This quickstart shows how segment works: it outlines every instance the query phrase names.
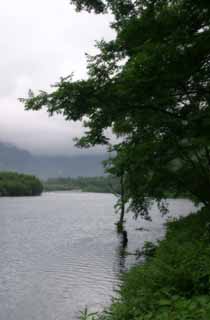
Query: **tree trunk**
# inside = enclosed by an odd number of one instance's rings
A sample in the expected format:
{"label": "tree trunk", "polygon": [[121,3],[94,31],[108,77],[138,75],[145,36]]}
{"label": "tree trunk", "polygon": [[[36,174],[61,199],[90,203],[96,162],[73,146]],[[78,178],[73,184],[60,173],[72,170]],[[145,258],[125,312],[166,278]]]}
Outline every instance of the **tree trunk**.
{"label": "tree trunk", "polygon": [[124,182],[124,175],[123,173],[120,180],[121,188],[121,196],[120,194],[121,200],[120,198],[121,206],[120,219],[119,221],[122,225],[124,221],[125,209],[125,197]]}

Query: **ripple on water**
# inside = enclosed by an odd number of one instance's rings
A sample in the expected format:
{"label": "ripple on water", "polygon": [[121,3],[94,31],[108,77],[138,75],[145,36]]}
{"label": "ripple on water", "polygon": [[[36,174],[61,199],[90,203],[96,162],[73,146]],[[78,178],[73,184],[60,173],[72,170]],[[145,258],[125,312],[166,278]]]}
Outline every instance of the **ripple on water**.
{"label": "ripple on water", "polygon": [[[5,320],[74,320],[79,311],[87,305],[92,310],[99,310],[109,303],[119,283],[119,273],[135,262],[135,256],[124,256],[120,241],[116,233],[114,223],[116,219],[113,209],[115,198],[111,195],[106,194],[62,193],[45,194],[41,197],[31,198],[0,198],[0,319]],[[142,246],[145,240],[151,241],[163,235],[163,221],[155,206],[152,210],[153,222],[149,223],[141,220],[135,221],[127,217],[127,229],[129,236],[128,251],[133,252]],[[181,213],[185,214],[193,209],[192,203],[185,200],[170,200],[171,215],[177,216]],[[149,232],[138,232],[135,227],[146,227]]]}

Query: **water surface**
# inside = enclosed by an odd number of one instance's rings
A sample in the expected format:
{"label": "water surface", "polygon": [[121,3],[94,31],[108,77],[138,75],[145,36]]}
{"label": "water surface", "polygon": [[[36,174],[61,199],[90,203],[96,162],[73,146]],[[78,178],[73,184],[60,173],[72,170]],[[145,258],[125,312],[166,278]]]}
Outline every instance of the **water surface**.
{"label": "water surface", "polygon": [[[117,219],[113,209],[115,201],[114,196],[106,194],[58,192],[56,193],[46,193],[40,197],[18,198],[0,198],[0,320],[74,320],[78,316],[78,312],[86,306],[97,310],[109,304],[119,281],[119,273],[137,261],[133,255],[124,256],[120,239],[116,232],[114,223]],[[153,221],[149,222],[139,219],[137,222],[127,216],[127,228],[129,240],[127,251],[132,252],[141,247],[145,241],[152,241],[163,236],[164,232],[162,218],[155,205],[151,213]],[[184,215],[193,210],[193,204],[186,200],[170,200],[170,216]],[[137,227],[144,227],[146,231],[136,231]]]}

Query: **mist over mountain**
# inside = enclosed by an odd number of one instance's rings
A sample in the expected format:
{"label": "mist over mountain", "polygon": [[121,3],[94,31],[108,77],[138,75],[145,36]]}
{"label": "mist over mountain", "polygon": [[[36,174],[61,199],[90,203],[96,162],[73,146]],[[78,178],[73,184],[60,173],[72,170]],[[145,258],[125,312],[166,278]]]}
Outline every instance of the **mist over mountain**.
{"label": "mist over mountain", "polygon": [[25,150],[20,149],[13,145],[0,142],[0,171],[16,171],[21,173],[25,173],[32,174],[44,179],[55,177],[70,177],[87,176],[87,177],[104,175],[104,171],[102,161],[107,158],[107,154],[103,154],[81,155],[79,156],[77,155],[69,157],[65,156],[40,156],[34,155],[29,152]]}

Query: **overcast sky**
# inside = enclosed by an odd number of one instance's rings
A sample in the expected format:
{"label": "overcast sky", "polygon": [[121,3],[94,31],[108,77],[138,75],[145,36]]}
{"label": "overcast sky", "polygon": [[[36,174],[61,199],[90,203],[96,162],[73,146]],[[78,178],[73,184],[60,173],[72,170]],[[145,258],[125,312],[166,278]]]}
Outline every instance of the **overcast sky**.
{"label": "overcast sky", "polygon": [[21,0],[17,1],[11,0],[0,0],[0,74],[1,78],[0,93],[0,141],[13,143],[34,153],[43,154],[71,154],[78,153],[78,149],[73,146],[72,138],[81,135],[82,131],[80,123],[65,122],[61,117],[49,118],[45,111],[35,112],[25,112],[22,104],[18,102],[18,98],[27,96],[29,87],[34,91],[41,89],[46,90],[62,76],[66,76],[73,72],[76,78],[84,78],[86,74],[86,67],[85,52],[94,53],[94,41],[103,38],[108,40],[114,37],[113,32],[109,27],[110,17],[85,13],[76,13],[73,6],[69,5],[69,0]]}

